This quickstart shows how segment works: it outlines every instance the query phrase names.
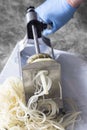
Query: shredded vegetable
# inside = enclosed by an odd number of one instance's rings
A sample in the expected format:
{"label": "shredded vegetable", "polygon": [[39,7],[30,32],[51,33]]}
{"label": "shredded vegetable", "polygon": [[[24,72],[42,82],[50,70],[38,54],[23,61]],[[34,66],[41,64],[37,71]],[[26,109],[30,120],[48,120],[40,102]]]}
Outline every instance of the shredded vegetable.
{"label": "shredded vegetable", "polygon": [[[65,130],[68,125],[75,123],[77,116],[81,113],[74,109],[77,108],[71,105],[72,111],[68,113],[68,112],[64,115],[60,114],[62,115],[59,114],[59,109],[55,102],[51,99],[45,99],[43,95],[45,94],[49,94],[49,91],[52,84],[52,82],[48,76],[46,71],[41,71],[36,76],[33,81],[35,86],[36,86],[36,90],[33,96],[29,99],[28,106],[26,106],[25,102],[25,98],[23,86],[22,81],[19,79],[14,77],[12,78],[7,79],[0,87],[0,130]],[[40,87],[41,85],[41,88],[37,86],[38,83]],[[62,96],[63,95],[60,95],[60,99]],[[38,98],[42,96],[42,98]],[[55,114],[58,113],[57,115]]]}
{"label": "shredded vegetable", "polygon": [[[29,99],[28,103],[28,107],[34,109],[35,106],[35,103],[38,99],[40,97],[48,94],[50,89],[52,85],[52,83],[51,79],[47,76],[48,72],[49,71],[42,70],[40,71],[39,71],[33,80],[34,84],[34,86],[36,89],[34,95]],[[34,107],[32,106],[33,104],[34,106]]]}

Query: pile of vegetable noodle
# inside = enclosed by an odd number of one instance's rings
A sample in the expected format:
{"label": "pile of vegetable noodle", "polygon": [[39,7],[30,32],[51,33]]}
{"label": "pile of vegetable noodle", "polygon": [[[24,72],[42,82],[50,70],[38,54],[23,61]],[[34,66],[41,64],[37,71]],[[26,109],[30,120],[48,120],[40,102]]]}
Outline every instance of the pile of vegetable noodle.
{"label": "pile of vegetable noodle", "polygon": [[[19,78],[13,77],[9,78],[1,85],[0,86],[0,130],[65,130],[69,125],[74,124],[77,119],[77,117],[80,113],[76,107],[75,104],[70,101],[71,102],[70,107],[71,105],[71,111],[65,112],[65,114],[59,113],[59,109],[57,104],[52,100],[54,99],[45,99],[44,96],[45,93],[49,93],[49,90],[52,84],[49,78],[48,76],[47,78],[47,72],[45,71],[41,71],[43,72],[39,72],[34,79],[34,85],[36,85],[36,90],[34,94],[29,100],[27,105],[26,107],[24,90],[22,82]],[[42,80],[46,80],[45,85],[48,88],[42,86],[44,86],[44,85]],[[41,77],[41,81],[36,80],[40,78],[37,77],[39,76]],[[38,87],[38,84],[41,85],[41,87]]]}

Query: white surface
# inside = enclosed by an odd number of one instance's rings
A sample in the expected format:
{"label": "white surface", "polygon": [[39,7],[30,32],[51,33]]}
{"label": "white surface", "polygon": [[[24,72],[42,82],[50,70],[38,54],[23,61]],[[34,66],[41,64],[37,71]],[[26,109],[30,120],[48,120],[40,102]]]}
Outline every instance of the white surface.
{"label": "white surface", "polygon": [[[76,130],[87,130],[87,64],[82,60],[75,56],[68,53],[56,50],[54,50],[57,61],[61,64],[62,76],[61,80],[62,78],[63,95],[65,97],[70,97],[76,100],[77,105],[78,103],[79,109],[81,112],[82,110],[81,118],[82,118],[80,122],[76,128]],[[15,48],[12,53],[12,54],[7,63],[5,67],[1,73],[0,76],[0,85],[7,77],[14,76],[21,77],[20,63],[19,65],[18,62],[20,60],[19,55],[19,45],[17,44]],[[22,53],[24,54],[22,58],[22,66],[25,62],[25,58],[26,60],[25,54],[27,53],[29,56],[35,53],[34,47],[33,44],[27,45]],[[47,52],[49,50],[43,45],[40,46],[41,51],[43,51]]]}
{"label": "white surface", "polygon": [[20,77],[21,75],[20,67],[19,62],[19,45],[17,44],[12,53],[10,57],[9,58],[9,59],[6,64],[0,75],[0,83],[4,82],[7,77],[14,76]]}

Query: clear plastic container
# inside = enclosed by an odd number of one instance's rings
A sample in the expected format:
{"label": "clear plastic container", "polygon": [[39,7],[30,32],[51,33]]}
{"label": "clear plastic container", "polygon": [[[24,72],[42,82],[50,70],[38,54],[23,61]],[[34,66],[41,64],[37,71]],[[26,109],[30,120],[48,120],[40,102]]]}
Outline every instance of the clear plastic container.
{"label": "clear plastic container", "polygon": [[[61,64],[61,68],[62,72],[61,77],[62,75],[61,79],[63,92],[63,98],[70,98],[74,99],[76,103],[78,106],[79,111],[81,111],[81,119],[75,127],[75,130],[87,130],[87,62],[86,62],[83,60],[74,55],[70,54],[66,52],[63,52],[58,50],[54,50],[55,57],[57,61]],[[21,64],[20,64],[22,61],[22,65],[24,64],[26,59],[23,58],[26,56],[23,56],[20,62],[19,49],[19,44],[17,44],[12,53],[7,63],[2,71],[0,75],[0,84],[8,77],[12,76],[16,76],[21,78]],[[33,53],[34,54],[35,49],[33,44],[28,44],[25,49],[23,53],[22,51],[23,55],[24,53],[28,53],[30,57]],[[40,47],[43,52],[46,52],[50,49],[47,48],[42,44],[41,43]]]}

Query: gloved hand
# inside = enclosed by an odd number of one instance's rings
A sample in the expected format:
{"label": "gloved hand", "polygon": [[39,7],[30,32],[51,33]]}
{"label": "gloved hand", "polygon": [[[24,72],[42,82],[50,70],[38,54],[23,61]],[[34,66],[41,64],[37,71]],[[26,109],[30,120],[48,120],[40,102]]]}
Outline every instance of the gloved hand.
{"label": "gloved hand", "polygon": [[73,16],[73,15],[76,10],[77,9],[73,7],[67,3],[67,0],[46,0],[43,4],[36,8],[36,11],[41,19],[46,23],[51,25],[52,27],[53,28],[44,30],[43,35],[45,35],[45,36],[55,32],[56,31],[61,27],[67,23]]}

